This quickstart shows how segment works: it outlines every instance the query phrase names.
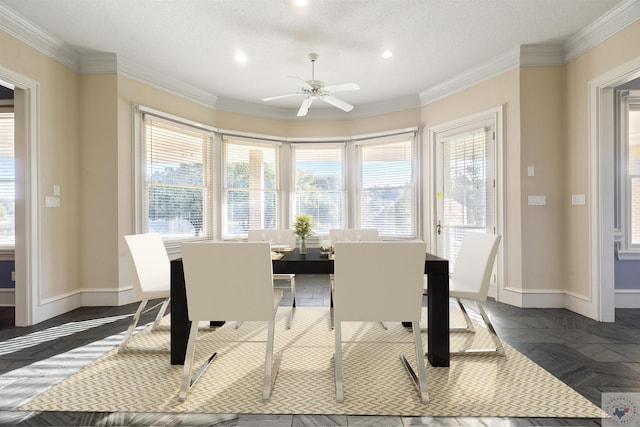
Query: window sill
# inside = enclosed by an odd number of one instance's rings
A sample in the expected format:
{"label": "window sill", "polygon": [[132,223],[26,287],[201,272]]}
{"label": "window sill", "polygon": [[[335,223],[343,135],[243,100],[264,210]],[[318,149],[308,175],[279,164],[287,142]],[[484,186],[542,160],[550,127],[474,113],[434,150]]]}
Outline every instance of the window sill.
{"label": "window sill", "polygon": [[630,250],[626,249],[628,250],[618,250],[616,254],[618,259],[624,261],[636,261],[640,260],[640,250]]}

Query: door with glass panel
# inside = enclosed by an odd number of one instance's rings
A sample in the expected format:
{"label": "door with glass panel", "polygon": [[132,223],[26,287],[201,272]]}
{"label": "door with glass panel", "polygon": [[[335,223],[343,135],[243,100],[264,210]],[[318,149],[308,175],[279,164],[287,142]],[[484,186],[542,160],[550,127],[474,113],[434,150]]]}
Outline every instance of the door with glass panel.
{"label": "door with glass panel", "polygon": [[436,135],[436,220],[435,224],[436,242],[436,251],[439,256],[449,259],[451,271],[455,268],[455,261],[464,236],[468,232],[495,233],[495,134],[493,124],[488,121]]}

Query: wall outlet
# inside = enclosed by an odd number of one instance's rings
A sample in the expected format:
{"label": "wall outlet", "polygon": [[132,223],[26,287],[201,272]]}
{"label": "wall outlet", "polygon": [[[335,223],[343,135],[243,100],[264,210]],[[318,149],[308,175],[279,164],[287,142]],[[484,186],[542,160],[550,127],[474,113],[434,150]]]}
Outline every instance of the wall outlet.
{"label": "wall outlet", "polygon": [[12,271],[11,274],[11,281],[15,282],[15,271]]}

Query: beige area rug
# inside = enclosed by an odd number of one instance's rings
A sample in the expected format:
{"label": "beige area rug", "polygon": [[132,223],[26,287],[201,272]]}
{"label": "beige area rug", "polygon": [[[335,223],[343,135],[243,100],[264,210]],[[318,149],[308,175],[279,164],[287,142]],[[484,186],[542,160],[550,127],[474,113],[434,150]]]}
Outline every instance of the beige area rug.
{"label": "beige area rug", "polygon": [[[266,331],[264,322],[246,322],[237,330],[231,322],[215,331],[200,333],[196,348],[196,368],[215,351],[219,355],[190,391],[186,402],[177,398],[183,366],[170,366],[169,356],[138,353],[118,354],[113,350],[78,372],[22,406],[19,410],[64,411],[233,413],[391,415],[417,416],[536,417],[602,417],[603,411],[511,347],[506,346],[506,356],[453,356],[450,368],[433,368],[425,359],[430,402],[423,405],[401,362],[398,354],[404,353],[415,367],[413,335],[398,323],[390,322],[388,331],[378,323],[343,323],[345,400],[342,404],[335,401],[333,369],[334,334],[328,329],[329,307],[303,307],[296,310],[293,326],[289,331],[283,328],[289,308],[281,307],[278,312],[276,330],[276,350],[282,352],[283,358],[270,402],[261,401]],[[478,327],[476,334],[452,333],[452,349],[459,348],[470,336],[474,346],[491,345],[486,328]],[[151,332],[147,329],[136,336],[131,345],[148,346],[168,345],[169,332]],[[459,312],[452,309],[452,325],[461,323]]]}

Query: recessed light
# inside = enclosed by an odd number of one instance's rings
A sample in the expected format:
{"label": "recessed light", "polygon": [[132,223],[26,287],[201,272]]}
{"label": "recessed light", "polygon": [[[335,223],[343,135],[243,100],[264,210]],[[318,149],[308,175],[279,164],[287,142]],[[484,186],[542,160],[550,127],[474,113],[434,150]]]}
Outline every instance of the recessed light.
{"label": "recessed light", "polygon": [[248,59],[244,52],[238,51],[234,56],[234,58],[237,62],[242,63],[246,63]]}
{"label": "recessed light", "polygon": [[303,7],[307,5],[309,1],[310,0],[295,0],[293,1],[296,6]]}
{"label": "recessed light", "polygon": [[388,59],[392,57],[393,55],[393,53],[389,50],[385,50],[382,54],[382,58],[384,59]]}

